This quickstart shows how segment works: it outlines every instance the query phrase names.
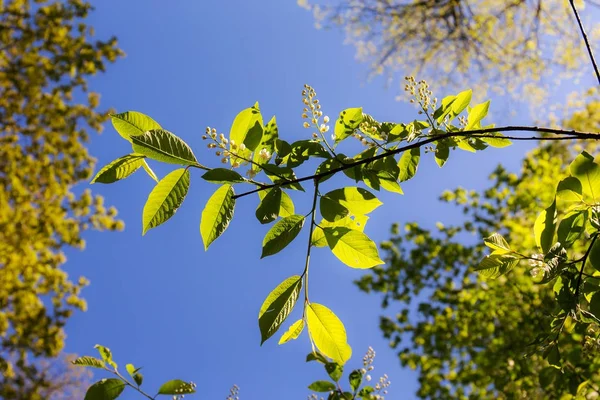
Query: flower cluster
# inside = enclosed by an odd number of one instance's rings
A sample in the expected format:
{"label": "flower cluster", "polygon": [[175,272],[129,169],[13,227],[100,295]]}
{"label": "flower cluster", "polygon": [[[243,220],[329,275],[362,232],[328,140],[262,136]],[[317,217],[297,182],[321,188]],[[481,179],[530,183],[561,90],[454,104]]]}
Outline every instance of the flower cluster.
{"label": "flower cluster", "polygon": [[372,347],[369,347],[367,351],[367,352],[363,358],[363,367],[361,370],[361,374],[366,375],[365,378],[368,382],[369,381],[371,380],[371,376],[367,373],[374,369],[373,363],[375,358],[376,353]]}
{"label": "flower cluster", "polygon": [[531,276],[535,278],[536,277],[540,274],[540,272],[544,273],[544,274],[549,271],[549,267],[548,265],[544,263],[543,258],[544,258],[543,254],[533,254],[529,260],[529,264],[532,268],[533,267],[530,271]]}
{"label": "flower cluster", "polygon": [[379,392],[378,393],[373,395],[374,398],[379,400],[383,400],[384,398],[383,396],[387,394],[388,393],[387,389],[390,385],[391,383],[386,373],[379,379],[378,383],[374,386],[375,392]]}
{"label": "flower cluster", "polygon": [[404,90],[410,94],[413,98],[409,101],[412,103],[418,103],[422,110],[419,111],[419,114],[428,114],[429,109],[434,110],[437,108],[437,98],[432,98],[433,94],[429,87],[428,83],[424,80],[416,82],[415,78],[411,76],[405,77],[406,84]]}
{"label": "flower cluster", "polygon": [[[213,141],[206,146],[210,149],[216,149],[215,154],[217,157],[221,157],[221,162],[225,164],[229,162],[233,156],[234,161],[232,165],[234,168],[238,168],[241,164],[242,158],[237,154],[237,150],[242,151],[246,149],[246,146],[242,143],[238,145],[234,140],[228,140],[223,133],[217,135],[217,129],[208,127],[206,129],[206,134],[202,136],[202,140],[211,140]],[[226,149],[229,144],[229,150]]]}
{"label": "flower cluster", "polygon": [[239,400],[239,388],[238,386],[234,384],[230,390],[230,392],[226,399],[227,400]]}
{"label": "flower cluster", "polygon": [[[319,137],[319,133],[323,137],[324,133],[328,132],[330,128],[328,124],[330,120],[328,116],[323,116],[323,112],[321,110],[321,106],[318,99],[317,100],[315,90],[309,85],[305,84],[302,93],[302,100],[305,106],[303,109],[302,117],[305,121],[303,123],[303,127],[307,129],[313,127],[320,133],[313,132],[312,136],[315,140]],[[335,136],[331,137],[335,140]],[[321,117],[323,118],[321,123]]]}
{"label": "flower cluster", "polygon": [[197,385],[193,382],[189,382],[189,383],[182,384],[181,387],[175,390],[175,393],[180,393],[182,394],[177,394],[172,397],[173,400],[181,400],[185,397],[183,393],[189,393],[196,388]]}

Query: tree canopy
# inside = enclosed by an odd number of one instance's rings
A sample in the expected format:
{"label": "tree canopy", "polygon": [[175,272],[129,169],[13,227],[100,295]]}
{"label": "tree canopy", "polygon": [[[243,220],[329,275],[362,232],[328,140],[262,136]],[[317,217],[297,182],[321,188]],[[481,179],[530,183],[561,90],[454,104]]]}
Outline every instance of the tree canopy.
{"label": "tree canopy", "polygon": [[104,207],[102,197],[94,196],[89,190],[75,191],[73,185],[89,178],[95,163],[86,148],[89,131],[100,131],[107,116],[106,111],[98,111],[99,94],[88,91],[87,78],[105,70],[105,66],[122,55],[115,38],[104,41],[92,41],[93,29],[84,22],[91,9],[89,2],[79,0],[57,1],[11,0],[0,2],[0,313],[0,397],[7,399],[20,398],[41,399],[45,389],[53,384],[41,372],[40,358],[55,357],[63,347],[64,333],[63,328],[72,311],[85,309],[85,302],[80,296],[80,291],[87,283],[86,278],[72,279],[61,267],[66,260],[64,247],[84,248],[82,232],[89,228],[113,230],[122,228],[122,222],[116,220],[116,209]]}

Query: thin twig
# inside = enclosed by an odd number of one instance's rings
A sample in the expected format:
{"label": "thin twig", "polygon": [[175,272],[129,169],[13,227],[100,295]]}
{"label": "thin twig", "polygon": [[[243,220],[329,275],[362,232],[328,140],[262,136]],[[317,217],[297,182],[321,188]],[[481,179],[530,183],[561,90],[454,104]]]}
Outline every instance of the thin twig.
{"label": "thin twig", "polygon": [[591,46],[581,20],[578,12],[574,3],[574,0],[569,0],[569,1],[578,24],[584,41],[588,51],[595,73],[600,85],[600,72],[597,65],[595,58],[593,54]]}
{"label": "thin twig", "polygon": [[587,259],[595,242],[599,235],[597,232],[593,237],[591,241],[590,245],[587,250],[581,261],[582,262],[578,277],[576,288],[575,297],[577,300],[579,297],[580,288],[582,280],[583,274],[583,273]]}
{"label": "thin twig", "polygon": [[581,132],[573,130],[565,130],[549,128],[528,126],[507,126],[503,127],[463,131],[451,132],[439,135],[431,136],[426,139],[417,142],[367,158],[343,165],[328,171],[283,182],[272,184],[233,196],[234,199],[240,198],[273,187],[298,183],[314,179],[319,179],[354,167],[372,162],[376,160],[395,155],[411,149],[418,148],[430,143],[453,137],[461,137],[465,136],[483,138],[500,138],[492,134],[499,132],[508,132],[512,131],[549,133],[560,135],[566,135],[559,137],[522,137],[502,136],[502,138],[513,140],[529,141],[534,140],[542,141],[551,140],[562,140],[585,139],[600,140],[600,134],[588,132]]}

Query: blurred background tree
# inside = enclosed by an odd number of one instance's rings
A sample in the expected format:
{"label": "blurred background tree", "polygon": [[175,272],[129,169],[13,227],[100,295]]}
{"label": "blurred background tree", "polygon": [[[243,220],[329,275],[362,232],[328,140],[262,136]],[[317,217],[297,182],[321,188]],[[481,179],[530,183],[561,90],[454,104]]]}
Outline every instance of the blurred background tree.
{"label": "blurred background tree", "polygon": [[[544,104],[548,90],[567,78],[571,83],[590,71],[589,62],[568,1],[558,0],[297,0],[300,5],[314,12],[317,26],[343,29],[347,42],[355,46],[357,59],[369,64],[373,75],[384,75],[391,79],[395,72],[425,78],[434,89],[444,87],[450,92],[476,86],[478,96],[487,97],[486,90],[501,95],[508,95],[534,107]],[[598,25],[587,24],[589,34],[596,38],[600,32]],[[597,3],[575,0],[580,10],[598,5]]]}
{"label": "blurred background tree", "polygon": [[89,131],[100,131],[108,113],[98,110],[99,94],[89,91],[86,80],[98,72],[103,72],[107,62],[113,62],[122,55],[115,38],[104,41],[92,41],[93,29],[84,22],[92,7],[88,2],[81,0],[52,1],[44,0],[9,0],[0,2],[0,399],[48,399],[49,390],[57,384],[55,375],[46,373],[50,359],[58,355],[64,346],[64,325],[74,310],[85,310],[86,305],[79,292],[87,283],[85,278],[73,279],[60,267],[66,262],[65,247],[85,248],[81,233],[89,228],[104,230],[122,229],[123,223],[115,219],[116,209],[104,207],[101,197],[92,195],[88,190],[78,193],[73,190],[74,185],[90,178],[95,162],[86,149]]}

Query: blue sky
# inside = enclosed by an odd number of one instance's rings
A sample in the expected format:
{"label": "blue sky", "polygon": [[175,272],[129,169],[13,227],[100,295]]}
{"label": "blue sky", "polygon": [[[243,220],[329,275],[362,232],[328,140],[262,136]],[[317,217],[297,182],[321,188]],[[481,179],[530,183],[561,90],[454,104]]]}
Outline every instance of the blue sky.
{"label": "blue sky", "polygon": [[[87,247],[84,252],[70,251],[66,268],[74,278],[84,274],[92,283],[84,292],[89,310],[75,315],[67,325],[67,352],[93,355],[96,342],[111,348],[117,362],[142,366],[149,393],[170,378],[196,381],[201,394],[191,398],[224,399],[233,383],[241,387],[241,399],[304,399],[308,395],[307,384],[326,377],[321,367],[303,362],[310,348],[307,336],[284,346],[277,346],[278,335],[261,347],[256,315],[266,295],[285,278],[302,272],[308,230],[306,225],[296,242],[275,256],[260,260],[262,238],[269,228],[258,223],[253,215],[259,199],[253,195],[238,201],[233,221],[224,235],[205,253],[199,233],[200,214],[207,199],[217,187],[203,181],[198,170],[192,171],[191,188],[185,203],[169,222],[141,237],[141,211],[154,183],[142,172],[114,185],[93,185],[94,192],[105,196],[106,205],[115,205],[127,226],[123,233],[86,233]],[[91,88],[102,93],[102,106],[144,112],[189,143],[202,163],[218,167],[218,159],[206,149],[201,135],[207,125],[227,133],[235,115],[258,100],[265,119],[276,114],[281,137],[291,141],[308,137],[310,132],[302,128],[300,91],[305,82],[315,87],[325,113],[334,117],[344,108],[360,106],[380,120],[409,121],[418,116],[409,104],[396,102],[400,81],[387,88],[383,80],[366,81],[368,69],[354,60],[354,48],[344,45],[341,32],[314,29],[312,16],[291,1],[211,1],[105,0],[95,2],[96,9],[89,21],[100,39],[115,34],[127,55],[91,82]],[[351,282],[365,273],[345,267],[326,249],[314,249],[311,261],[310,301],[326,304],[344,321],[354,355],[347,368],[359,367],[369,345],[376,349],[374,380],[385,372],[391,377],[391,398],[411,399],[417,387],[416,373],[400,367],[398,359],[381,336],[378,326],[380,297],[361,293]],[[391,222],[417,221],[428,227],[439,221],[447,223],[460,219],[459,211],[436,202],[440,191],[460,185],[470,188],[483,188],[487,174],[500,161],[514,170],[527,146],[519,145],[503,151],[490,150],[480,154],[455,153],[441,171],[430,155],[424,156],[416,178],[402,186],[406,195],[377,194],[385,205],[373,213],[365,231],[375,242],[387,239]],[[93,137],[89,147],[101,166],[131,151],[108,122],[104,134]],[[298,213],[309,212],[311,193],[292,193]],[[351,181],[331,180],[326,188],[349,185]],[[152,165],[161,177],[174,168]],[[138,399],[138,394],[128,390],[121,398]],[[289,319],[302,315],[299,306]]]}

